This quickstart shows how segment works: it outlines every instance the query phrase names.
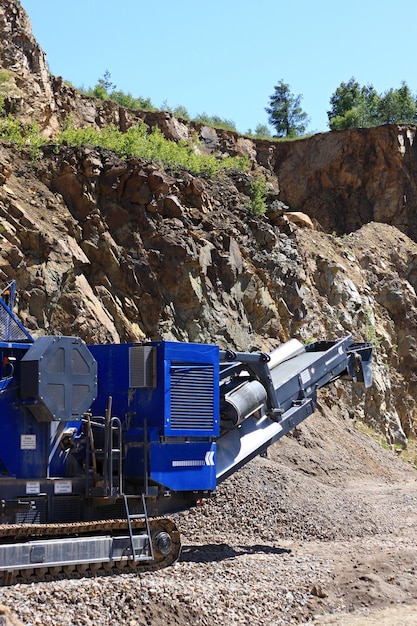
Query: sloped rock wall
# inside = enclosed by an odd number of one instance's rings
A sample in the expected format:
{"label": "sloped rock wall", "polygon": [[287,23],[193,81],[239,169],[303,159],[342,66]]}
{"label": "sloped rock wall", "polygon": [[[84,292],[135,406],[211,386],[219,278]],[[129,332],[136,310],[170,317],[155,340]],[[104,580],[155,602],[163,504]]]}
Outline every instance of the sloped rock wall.
{"label": "sloped rock wall", "polygon": [[0,280],[15,278],[19,286],[19,314],[32,333],[78,334],[88,341],[137,341],[160,338],[217,343],[240,350],[269,350],[294,335],[308,341],[351,334],[358,340],[371,340],[376,346],[375,384],[366,396],[352,385],[347,395],[343,384],[331,393],[330,399],[346,417],[362,416],[385,433],[389,441],[402,441],[413,432],[415,417],[414,385],[417,365],[416,339],[416,244],[394,227],[373,222],[351,234],[338,237],[291,223],[286,212],[255,218],[245,206],[247,198],[231,178],[220,180],[198,179],[187,173],[172,175],[152,164],[135,160],[124,162],[104,151],[70,149],[57,155],[52,149],[35,168],[10,151],[0,159],[7,177],[0,189]]}
{"label": "sloped rock wall", "polygon": [[45,148],[43,158],[35,164],[4,143],[0,149],[0,280],[17,279],[19,290],[18,312],[33,334],[52,333],[78,334],[87,341],[118,341],[162,338],[214,342],[241,350],[268,350],[294,335],[305,341],[351,333],[359,340],[371,340],[375,346],[375,384],[365,396],[353,387],[348,395],[340,386],[329,392],[328,401],[344,416],[362,415],[386,434],[388,440],[402,442],[416,431],[416,405],[415,384],[417,363],[416,326],[417,253],[415,128],[391,126],[323,134],[292,142],[256,141],[175,118],[167,112],[135,112],[123,110],[114,103],[90,100],[47,72],[46,57],[32,35],[29,18],[16,1],[0,0],[0,67],[6,76],[6,108],[25,122],[37,120],[46,135],[53,137],[70,116],[76,126],[102,126],[111,123],[124,130],[141,119],[149,126],[158,126],[167,138],[176,141],[199,135],[201,149],[216,155],[248,155],[252,170],[262,171],[270,183],[267,214],[258,218],[248,211],[251,173],[238,173],[216,180],[194,177],[185,172],[173,174],[142,160],[122,161],[107,151]]}

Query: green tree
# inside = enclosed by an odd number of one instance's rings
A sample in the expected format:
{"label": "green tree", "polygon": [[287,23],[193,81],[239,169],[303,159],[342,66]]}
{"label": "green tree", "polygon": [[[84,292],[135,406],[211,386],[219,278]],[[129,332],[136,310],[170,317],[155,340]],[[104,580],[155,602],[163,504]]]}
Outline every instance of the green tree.
{"label": "green tree", "polygon": [[308,120],[308,116],[302,109],[300,105],[302,97],[301,95],[295,96],[291,93],[289,85],[280,80],[274,88],[274,92],[269,99],[269,106],[265,109],[269,117],[268,122],[276,129],[276,136],[281,137],[293,137],[301,135],[305,133]]}
{"label": "green tree", "polygon": [[151,111],[155,109],[150,99],[151,98],[135,97],[129,92],[117,91],[113,90],[109,95],[108,93],[108,98],[118,103],[122,107],[127,108],[133,110],[147,110]]}
{"label": "green tree", "polygon": [[372,85],[369,85],[361,87],[353,78],[347,83],[342,83],[333,95],[331,99],[332,110],[328,111],[329,124],[330,130],[338,130],[362,127],[376,126],[379,122],[379,111],[380,97]]}
{"label": "green tree", "polygon": [[332,118],[329,123],[330,128],[332,131],[339,130],[345,130],[355,128],[363,127],[363,112],[359,107],[350,109],[342,116],[339,115]]}
{"label": "green tree", "polygon": [[399,121],[403,123],[417,123],[417,98],[413,96],[409,88],[403,80],[400,89],[398,89],[398,99],[400,107],[400,114],[401,118]]}
{"label": "green tree", "polygon": [[417,104],[407,85],[403,82],[400,89],[390,89],[381,96],[376,91],[372,85],[362,86],[352,77],[347,83],[341,83],[332,96],[330,102],[331,108],[328,112],[329,126],[331,130],[336,130],[361,127],[370,127],[388,123],[417,123]]}
{"label": "green tree", "polygon": [[361,91],[362,101],[361,105],[364,109],[364,113],[362,122],[362,126],[374,126],[378,124],[378,114],[380,102],[381,97],[376,91],[372,84],[362,87]]}
{"label": "green tree", "polygon": [[190,116],[188,111],[185,106],[181,105],[177,105],[172,111],[173,115],[179,118],[187,120],[190,120]]}
{"label": "green tree", "polygon": [[116,89],[116,85],[112,83],[111,76],[111,75],[108,69],[106,69],[103,76],[98,81],[98,85],[99,85],[108,93]]}
{"label": "green tree", "polygon": [[403,82],[401,87],[397,90],[391,89],[384,93],[380,100],[378,112],[379,112],[379,121],[381,124],[388,123],[416,123],[417,119],[417,108],[415,99],[414,99],[408,86]]}
{"label": "green tree", "polygon": [[361,104],[362,100],[361,88],[358,82],[357,82],[353,76],[347,83],[342,82],[330,99],[331,110],[327,112],[330,125],[332,118],[343,118],[347,112],[357,108]]}
{"label": "green tree", "polygon": [[187,120],[191,119],[188,111],[185,106],[181,105],[176,105],[175,107],[171,107],[168,103],[167,100],[164,100],[161,106],[161,110],[166,111],[170,113],[176,117]]}
{"label": "green tree", "polygon": [[271,132],[267,125],[265,124],[258,124],[255,129],[254,133],[254,137],[257,138],[270,138],[271,136]]}
{"label": "green tree", "polygon": [[102,100],[109,99],[111,90],[115,90],[116,86],[111,82],[111,76],[110,71],[106,69],[104,73],[103,77],[99,78],[97,83],[93,89],[91,93],[92,96]]}
{"label": "green tree", "polygon": [[247,207],[256,215],[262,215],[266,212],[267,208],[266,200],[268,193],[268,187],[266,179],[263,175],[256,175],[252,181],[250,185],[250,199],[247,204]]}
{"label": "green tree", "polygon": [[392,88],[385,92],[381,99],[379,107],[379,124],[387,124],[394,123],[398,119],[400,112],[399,104],[397,96],[396,91]]}

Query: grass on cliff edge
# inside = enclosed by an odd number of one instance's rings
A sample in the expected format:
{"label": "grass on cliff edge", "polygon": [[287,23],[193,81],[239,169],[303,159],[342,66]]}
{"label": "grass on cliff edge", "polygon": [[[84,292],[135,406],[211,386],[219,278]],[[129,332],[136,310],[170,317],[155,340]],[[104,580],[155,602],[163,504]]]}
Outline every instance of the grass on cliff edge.
{"label": "grass on cliff edge", "polygon": [[[113,126],[108,126],[102,129],[95,129],[91,127],[80,129],[76,129],[70,124],[56,137],[56,145],[102,147],[110,150],[124,159],[134,157],[161,163],[169,170],[182,169],[196,175],[206,175],[212,177],[223,172],[234,170],[240,170],[245,171],[249,169],[249,159],[245,157],[226,157],[219,159],[211,155],[198,153],[198,140],[188,141],[182,140],[177,143],[166,139],[159,128],[155,127],[149,132],[144,122],[140,121],[137,125],[130,128],[127,132],[123,133]],[[32,159],[37,160],[41,155],[41,148],[49,141],[41,134],[39,126],[35,123],[24,124],[11,114],[1,116],[2,109],[4,111],[0,97],[0,140],[12,142],[21,149],[29,149]]]}
{"label": "grass on cliff edge", "polygon": [[166,139],[159,128],[153,127],[150,134],[144,122],[140,121],[123,133],[113,126],[108,126],[99,130],[91,128],[77,129],[70,127],[60,133],[56,143],[74,146],[88,145],[96,147],[103,147],[111,150],[123,158],[136,157],[151,161],[160,162],[169,168],[184,169],[195,175],[203,174],[213,176],[222,172],[233,170],[248,170],[250,160],[246,157],[227,157],[219,159],[212,155],[198,154],[198,141],[189,142],[181,139],[178,143]]}

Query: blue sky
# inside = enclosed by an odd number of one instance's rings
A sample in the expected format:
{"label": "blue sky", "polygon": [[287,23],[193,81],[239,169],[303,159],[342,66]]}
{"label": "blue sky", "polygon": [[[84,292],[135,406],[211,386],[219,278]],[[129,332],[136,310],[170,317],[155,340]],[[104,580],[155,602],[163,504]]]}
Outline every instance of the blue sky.
{"label": "blue sky", "polygon": [[172,108],[182,104],[193,118],[202,112],[233,121],[241,134],[268,121],[265,109],[278,81],[282,79],[295,95],[302,95],[301,106],[310,118],[309,132],[328,131],[327,114],[331,96],[339,85],[353,77],[362,85],[372,84],[379,93],[399,87],[404,80],[413,94],[417,95],[417,38],[414,33],[417,20],[417,0],[351,0],[345,3],[323,0],[213,0],[203,2],[197,0],[70,0],[20,0],[29,16],[35,37],[46,54],[51,73],[71,82],[76,87],[93,87],[108,69],[116,89],[149,99],[160,109],[165,102]]}

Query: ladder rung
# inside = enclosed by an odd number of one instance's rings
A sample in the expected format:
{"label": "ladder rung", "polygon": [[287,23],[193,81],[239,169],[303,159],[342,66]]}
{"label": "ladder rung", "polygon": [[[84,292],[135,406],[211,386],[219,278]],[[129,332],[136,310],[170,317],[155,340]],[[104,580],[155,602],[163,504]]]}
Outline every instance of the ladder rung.
{"label": "ladder rung", "polygon": [[[124,499],[127,521],[133,559],[135,562],[143,559],[151,561],[154,559],[154,555],[150,530],[144,494],[142,496],[143,513],[131,514],[129,510],[128,497],[126,494],[122,494]],[[146,533],[141,537],[146,537],[148,541],[148,548],[149,552],[148,556],[143,556],[142,550],[138,549],[134,547],[134,537],[131,522],[136,519],[144,519],[146,526]]]}

